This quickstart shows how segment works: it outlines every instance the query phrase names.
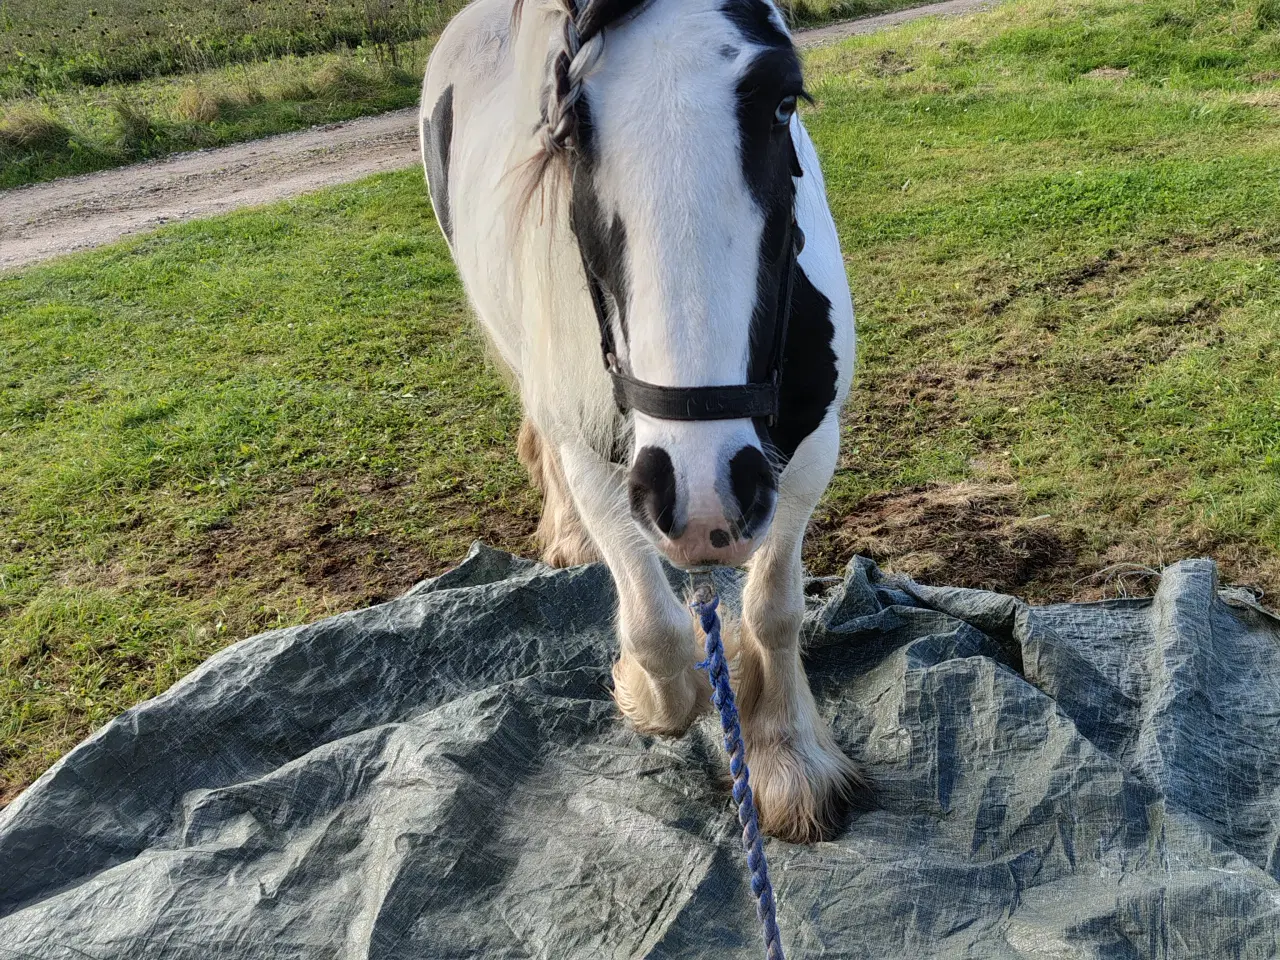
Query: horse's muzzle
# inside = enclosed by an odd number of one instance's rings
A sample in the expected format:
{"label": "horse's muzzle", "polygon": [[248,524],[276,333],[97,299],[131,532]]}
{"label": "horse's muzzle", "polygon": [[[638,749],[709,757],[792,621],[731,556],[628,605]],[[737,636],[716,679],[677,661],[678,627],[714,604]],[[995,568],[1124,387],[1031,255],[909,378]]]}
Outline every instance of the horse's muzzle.
{"label": "horse's muzzle", "polygon": [[646,446],[637,453],[628,480],[632,516],[671,563],[684,568],[709,565],[740,566],[751,556],[771,521],[776,500],[776,481],[772,467],[757,446],[742,446],[727,462],[714,484],[704,484],[705,489],[683,492],[668,452],[659,446]]}

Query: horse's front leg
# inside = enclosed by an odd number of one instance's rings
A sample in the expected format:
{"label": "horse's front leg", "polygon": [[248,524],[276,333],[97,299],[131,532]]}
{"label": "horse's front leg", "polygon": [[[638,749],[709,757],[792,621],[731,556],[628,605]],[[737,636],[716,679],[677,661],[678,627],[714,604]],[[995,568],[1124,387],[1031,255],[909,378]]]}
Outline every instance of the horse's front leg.
{"label": "horse's front leg", "polygon": [[833,421],[805,439],[782,476],[775,518],[770,532],[751,564],[744,596],[737,695],[752,782],[764,831],[792,842],[808,842],[829,837],[838,830],[849,803],[863,784],[858,768],[838,748],[817,709],[801,661],[799,639],[804,610],[802,542],[807,522],[833,474],[838,448],[838,426]]}
{"label": "horse's front leg", "polygon": [[682,734],[709,703],[709,684],[693,667],[698,658],[691,615],[670,588],[657,553],[638,530],[629,512],[624,467],[606,462],[585,446],[564,444],[560,448],[565,477],[584,526],[612,573],[619,599],[618,626],[622,654],[613,667],[614,695],[620,709],[643,732],[671,735]]}

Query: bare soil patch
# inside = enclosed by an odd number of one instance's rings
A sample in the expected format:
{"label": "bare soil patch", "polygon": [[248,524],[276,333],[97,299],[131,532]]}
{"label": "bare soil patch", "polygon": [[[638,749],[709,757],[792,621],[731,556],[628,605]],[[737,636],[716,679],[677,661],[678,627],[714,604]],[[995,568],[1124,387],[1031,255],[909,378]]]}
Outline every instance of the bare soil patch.
{"label": "bare soil patch", "polygon": [[[536,518],[493,507],[477,510],[461,502],[429,504],[421,491],[407,479],[370,478],[346,487],[323,482],[305,483],[277,497],[262,508],[238,516],[233,524],[201,534],[187,564],[170,573],[179,589],[193,594],[206,593],[238,580],[253,579],[268,593],[280,588],[300,589],[324,599],[333,609],[353,609],[397,597],[420,580],[440,573],[458,562],[452,552],[445,556],[440,540],[427,534],[448,526],[456,538],[465,538],[468,530],[494,547],[530,555]],[[435,521],[432,531],[418,531],[407,522],[413,507],[429,509]]]}
{"label": "bare soil patch", "polygon": [[969,482],[916,486],[866,497],[837,516],[826,514],[816,519],[811,527],[806,562],[814,573],[837,573],[843,560],[855,554],[870,557],[887,571],[907,574],[920,582],[992,590],[1040,599],[1071,599],[1074,582],[1089,571],[1082,566],[1080,538],[1046,517],[1023,519],[1021,495],[1012,483]]}

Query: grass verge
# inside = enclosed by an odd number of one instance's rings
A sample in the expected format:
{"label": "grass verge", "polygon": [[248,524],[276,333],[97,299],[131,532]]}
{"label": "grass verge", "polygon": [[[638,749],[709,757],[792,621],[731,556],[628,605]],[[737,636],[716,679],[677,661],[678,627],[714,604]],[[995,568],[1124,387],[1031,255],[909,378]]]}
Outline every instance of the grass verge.
{"label": "grass verge", "polygon": [[416,105],[418,99],[421,71],[430,42],[408,45],[403,67],[380,61],[368,51],[279,58],[265,62],[230,66],[194,75],[145,80],[132,83],[48,92],[11,101],[0,112],[0,189],[105,169],[186,150],[218,146]]}
{"label": "grass verge", "polygon": [[[1193,552],[1215,555],[1229,578],[1280,591],[1280,42],[1252,6],[1203,0],[1030,2],[966,20],[919,24],[812,53],[808,124],[819,145],[859,307],[861,362],[839,471],[812,532],[807,560],[815,571],[836,571],[855,549],[930,581],[994,587],[1041,599],[1081,598],[1143,588],[1142,571]],[[384,598],[457,560],[472,537],[526,551],[538,509],[512,454],[518,409],[485,365],[417,171],[406,171],[275,207],[182,226],[0,280],[0,726],[0,775],[7,798],[74,742],[130,704],[157,693],[231,639]]]}

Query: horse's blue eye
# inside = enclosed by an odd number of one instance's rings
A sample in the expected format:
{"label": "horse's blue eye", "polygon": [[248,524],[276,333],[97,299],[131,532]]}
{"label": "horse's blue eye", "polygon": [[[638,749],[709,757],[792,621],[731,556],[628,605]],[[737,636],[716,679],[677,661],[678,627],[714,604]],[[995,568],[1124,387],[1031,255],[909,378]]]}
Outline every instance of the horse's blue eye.
{"label": "horse's blue eye", "polygon": [[796,96],[786,96],[778,105],[775,111],[775,122],[784,125],[789,123],[796,110],[797,100]]}

